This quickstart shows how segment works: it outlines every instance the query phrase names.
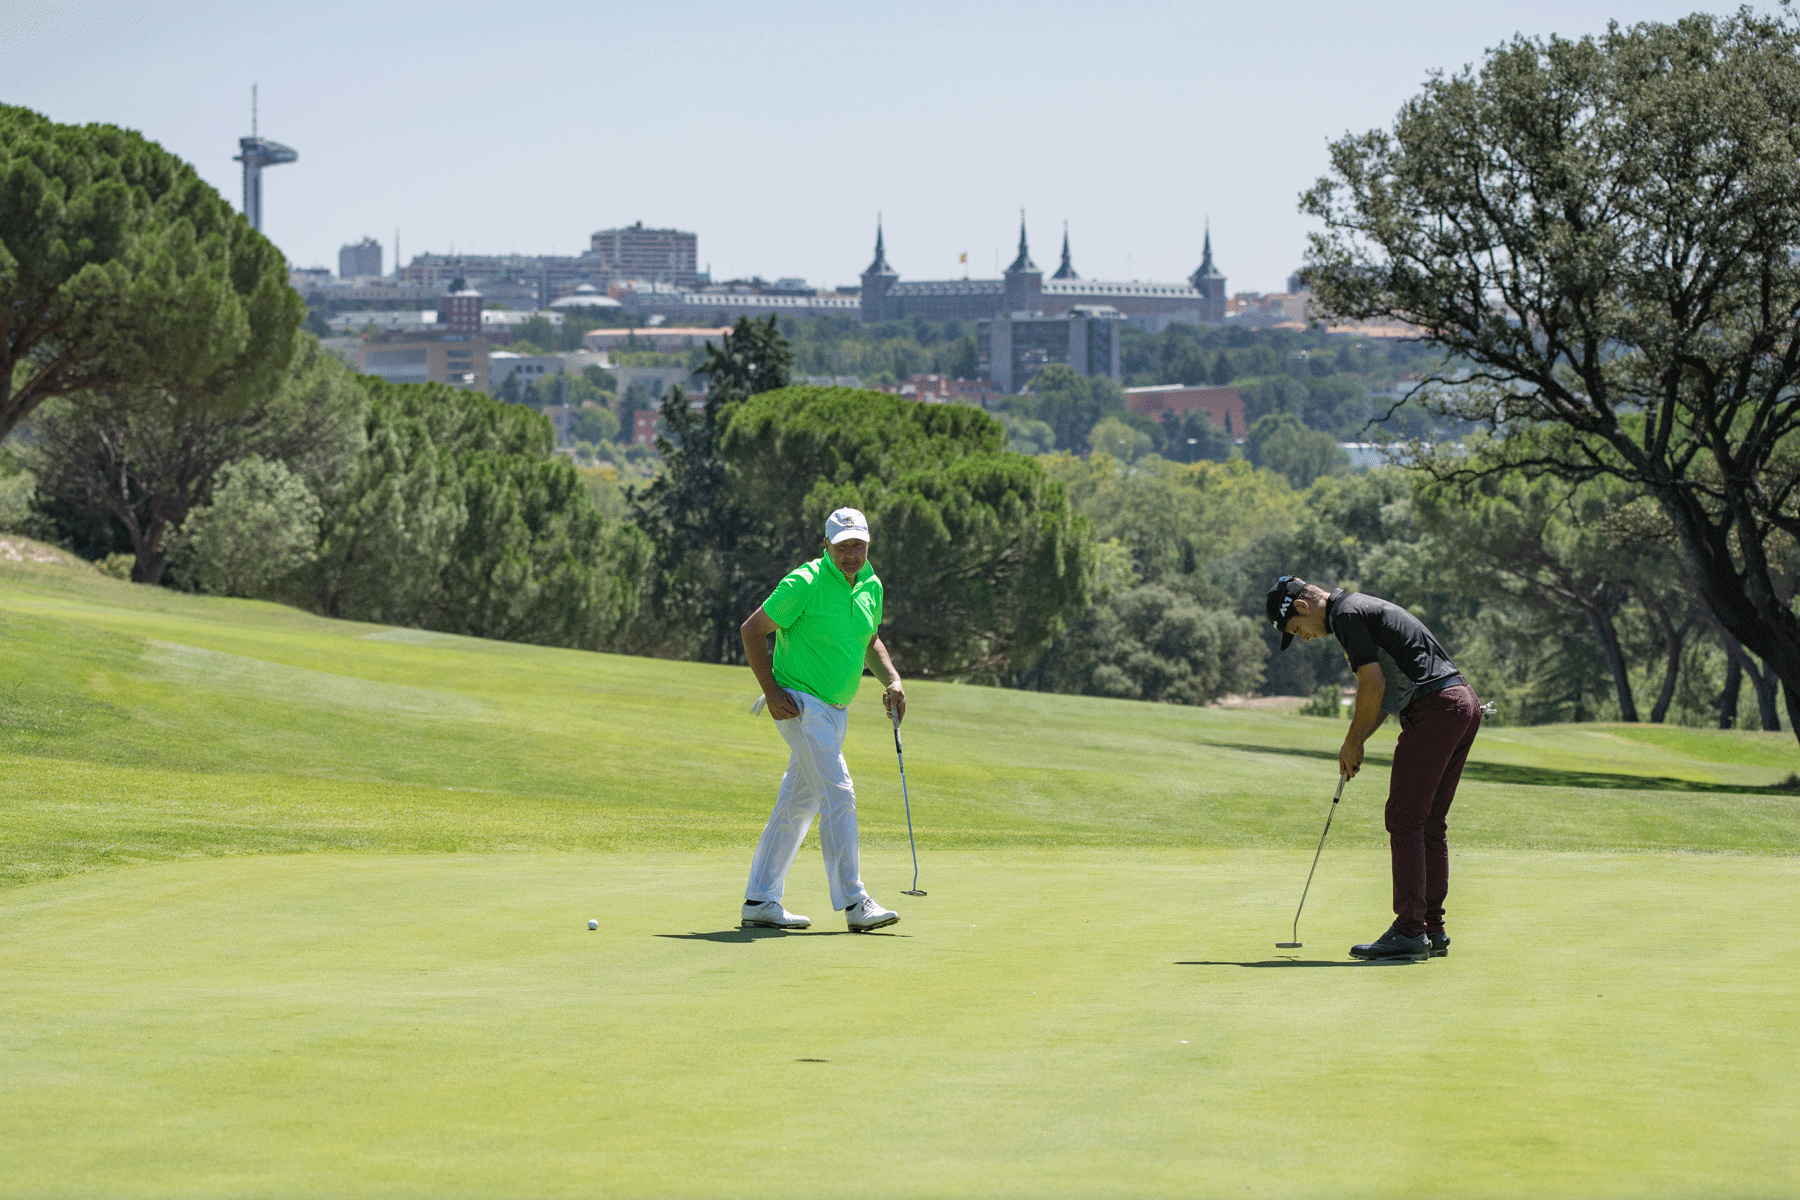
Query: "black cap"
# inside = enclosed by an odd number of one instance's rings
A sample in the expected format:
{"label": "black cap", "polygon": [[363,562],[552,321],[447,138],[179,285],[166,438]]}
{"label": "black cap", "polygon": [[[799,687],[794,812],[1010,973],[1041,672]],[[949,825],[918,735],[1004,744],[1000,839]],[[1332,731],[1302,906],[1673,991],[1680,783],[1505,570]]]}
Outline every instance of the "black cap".
{"label": "black cap", "polygon": [[1266,595],[1266,608],[1268,621],[1282,634],[1279,649],[1285,651],[1292,642],[1294,635],[1286,631],[1285,626],[1291,614],[1293,600],[1301,595],[1308,584],[1297,576],[1285,575],[1277,579]]}

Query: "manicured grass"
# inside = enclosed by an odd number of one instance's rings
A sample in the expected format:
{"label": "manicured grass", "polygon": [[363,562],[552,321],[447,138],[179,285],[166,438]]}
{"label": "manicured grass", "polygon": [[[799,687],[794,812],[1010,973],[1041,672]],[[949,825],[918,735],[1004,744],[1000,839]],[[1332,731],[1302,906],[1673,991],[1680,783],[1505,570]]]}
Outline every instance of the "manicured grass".
{"label": "manicured grass", "polygon": [[869,687],[853,712],[847,756],[858,778],[866,879],[905,919],[887,935],[843,936],[809,842],[787,899],[818,922],[805,936],[735,930],[747,858],[786,756],[743,670],[566,652],[319,620],[278,606],[177,596],[63,568],[0,566],[0,1195],[1790,1196],[1800,1189],[1800,1013],[1791,979],[1800,797],[1775,786],[1800,766],[1792,736],[1605,725],[1483,731],[1453,815],[1452,957],[1413,967],[1352,965],[1343,950],[1386,926],[1385,730],[1336,817],[1301,926],[1304,951],[1280,952],[1331,795],[1339,721],[913,683],[905,750],[927,898],[900,896],[912,877],[890,734]]}
{"label": "manicured grass", "polygon": [[1800,1140],[1791,922],[1741,917],[1785,912],[1800,881],[1800,860],[1759,856],[1482,851],[1460,854],[1452,956],[1413,966],[1351,965],[1343,948],[1378,932],[1386,891],[1380,849],[1328,847],[1295,953],[1281,951],[1306,855],[1277,850],[936,852],[926,860],[927,899],[904,898],[905,852],[870,855],[868,878],[905,919],[884,935],[844,935],[811,853],[796,868],[790,901],[818,923],[804,936],[735,930],[744,854],[303,855],[197,861],[77,876],[0,894],[0,1130],[2,1195],[321,1196],[1793,1196]]}

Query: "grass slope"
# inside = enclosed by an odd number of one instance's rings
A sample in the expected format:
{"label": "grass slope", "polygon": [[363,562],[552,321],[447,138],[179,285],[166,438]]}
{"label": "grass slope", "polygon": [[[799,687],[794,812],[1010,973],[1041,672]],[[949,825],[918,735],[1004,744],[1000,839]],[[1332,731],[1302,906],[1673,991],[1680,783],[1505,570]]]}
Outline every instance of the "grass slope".
{"label": "grass slope", "polygon": [[[85,869],[203,854],[312,850],[669,849],[743,847],[759,830],[785,758],[776,731],[745,712],[754,689],[747,670],[578,653],[316,619],[280,606],[189,597],[55,568],[0,564],[0,748],[9,817],[0,830],[0,882],[27,882]],[[1332,786],[1339,725],[1322,719],[914,683],[907,739],[909,778],[922,804],[921,841],[926,848],[1296,846],[1313,842]],[[1699,849],[1788,854],[1800,843],[1800,798],[1773,786],[1800,766],[1790,735],[1616,726],[1486,730],[1476,744],[1454,819],[1459,846],[1556,849]],[[846,755],[860,778],[865,836],[877,847],[905,837],[890,738],[869,685],[854,714]],[[1351,785],[1333,840],[1378,842],[1390,727],[1372,742],[1372,770]]]}
{"label": "grass slope", "polygon": [[1352,965],[1342,951],[1387,920],[1381,762],[1348,788],[1300,926],[1305,950],[1279,953],[1329,799],[1338,729],[1334,721],[914,684],[905,746],[928,897],[914,900],[890,736],[869,694],[858,705],[847,755],[859,776],[867,879],[906,918],[887,935],[844,936],[811,851],[795,867],[788,904],[817,918],[812,933],[770,936],[735,929],[735,898],[784,758],[776,732],[744,713],[753,689],[744,670],[580,654],[318,620],[274,606],[183,597],[56,567],[0,563],[0,882],[0,1081],[0,1196],[100,1195],[1789,1196],[1800,1190],[1800,1006],[1790,985],[1800,800],[1774,786],[1800,765],[1791,736],[1616,726],[1484,730],[1453,816],[1453,956],[1417,966]]}

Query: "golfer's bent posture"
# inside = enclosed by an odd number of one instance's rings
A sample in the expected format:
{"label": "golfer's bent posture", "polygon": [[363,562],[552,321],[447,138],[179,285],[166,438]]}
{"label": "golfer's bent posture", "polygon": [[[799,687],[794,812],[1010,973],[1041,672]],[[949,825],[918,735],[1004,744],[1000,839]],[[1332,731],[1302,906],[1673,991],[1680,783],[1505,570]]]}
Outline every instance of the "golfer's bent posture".
{"label": "golfer's bent posture", "polygon": [[1339,751],[1340,774],[1353,779],[1362,764],[1364,742],[1390,713],[1399,717],[1401,729],[1393,756],[1385,823],[1390,836],[1394,923],[1377,941],[1352,947],[1351,955],[1364,959],[1418,958],[1447,955],[1450,939],[1444,927],[1448,879],[1447,815],[1482,716],[1478,699],[1446,652],[1421,622],[1403,608],[1376,597],[1322,589],[1293,576],[1282,576],[1266,594],[1267,618],[1282,633],[1281,650],[1297,636],[1306,641],[1329,634],[1336,636],[1357,679],[1356,701],[1349,731]]}
{"label": "golfer's bent posture", "polygon": [[[815,815],[820,815],[820,839],[833,907],[844,910],[850,931],[864,932],[895,924],[900,917],[870,898],[860,878],[857,820],[853,784],[841,751],[847,728],[847,706],[855,697],[865,665],[884,683],[883,707],[900,718],[905,715],[905,689],[878,634],[883,608],[883,587],[868,561],[869,531],[863,512],[841,507],[826,520],[826,554],[790,572],[740,628],[747,660],[760,686],[768,710],[791,750],[775,806],[755,850],[742,913],[742,925],[794,930],[809,927],[810,918],[787,912],[781,904],[787,874]],[[765,640],[777,634],[772,660]]]}

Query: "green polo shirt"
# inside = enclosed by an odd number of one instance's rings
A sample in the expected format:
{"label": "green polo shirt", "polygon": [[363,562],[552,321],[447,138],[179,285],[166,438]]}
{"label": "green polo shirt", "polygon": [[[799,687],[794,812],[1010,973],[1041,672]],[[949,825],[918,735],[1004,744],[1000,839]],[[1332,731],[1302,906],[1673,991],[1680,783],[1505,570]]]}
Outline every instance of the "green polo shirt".
{"label": "green polo shirt", "polygon": [[847,704],[855,697],[864,668],[866,653],[879,628],[883,609],[883,588],[870,563],[865,562],[853,586],[827,557],[818,558],[788,573],[761,607],[779,628],[773,659],[774,676],[779,685],[810,694],[833,704]]}

